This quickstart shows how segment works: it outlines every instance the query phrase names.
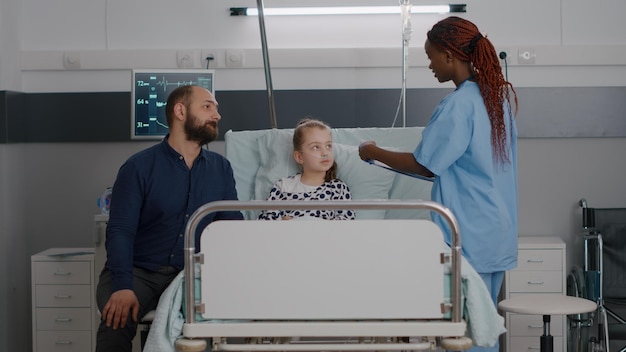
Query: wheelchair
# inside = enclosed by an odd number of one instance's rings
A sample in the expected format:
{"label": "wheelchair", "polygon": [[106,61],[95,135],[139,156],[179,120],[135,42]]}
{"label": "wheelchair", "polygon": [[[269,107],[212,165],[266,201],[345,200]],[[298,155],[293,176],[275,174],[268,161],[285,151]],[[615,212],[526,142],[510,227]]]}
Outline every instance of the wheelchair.
{"label": "wheelchair", "polygon": [[626,208],[588,208],[586,199],[580,199],[579,204],[582,210],[582,237],[584,248],[583,253],[584,257],[583,266],[574,266],[567,278],[567,294],[592,300],[598,304],[598,309],[591,313],[572,315],[568,316],[568,352],[594,352],[613,351],[626,352]]}

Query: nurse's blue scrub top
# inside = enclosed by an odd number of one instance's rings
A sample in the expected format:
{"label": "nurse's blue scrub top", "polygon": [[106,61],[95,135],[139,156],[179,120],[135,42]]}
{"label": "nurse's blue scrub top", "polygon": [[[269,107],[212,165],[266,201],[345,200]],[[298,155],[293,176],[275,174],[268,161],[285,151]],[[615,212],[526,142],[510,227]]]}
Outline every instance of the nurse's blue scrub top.
{"label": "nurse's blue scrub top", "polygon": [[[507,149],[510,163],[496,163],[493,156],[491,141],[491,127],[487,111],[477,84],[471,81],[465,81],[441,101],[423,132],[421,141],[413,153],[416,160],[435,174],[431,195],[432,200],[440,203],[449,208],[456,217],[460,227],[463,254],[478,273],[491,273],[515,268],[517,264],[518,205],[517,174],[517,133],[515,123],[509,119],[508,104],[505,116],[507,127]],[[433,213],[433,220],[443,229],[446,242],[450,245],[450,231],[445,220]]]}

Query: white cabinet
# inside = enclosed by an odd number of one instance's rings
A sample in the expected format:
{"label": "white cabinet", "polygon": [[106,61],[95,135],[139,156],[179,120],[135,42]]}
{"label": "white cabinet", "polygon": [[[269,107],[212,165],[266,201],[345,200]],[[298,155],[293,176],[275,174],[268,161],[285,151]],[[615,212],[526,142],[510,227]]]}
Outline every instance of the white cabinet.
{"label": "white cabinet", "polygon": [[94,248],[52,248],[36,254],[31,257],[33,352],[91,351],[95,350],[95,333],[94,327],[97,320],[97,312],[95,308],[95,291]]}
{"label": "white cabinet", "polygon": [[[566,246],[561,238],[548,236],[519,236],[518,267],[505,273],[504,298],[508,298],[520,294],[547,293],[566,294]],[[525,315],[510,313],[506,313],[506,324],[508,332],[506,334],[506,352],[524,352],[540,350],[540,337],[543,333],[543,317],[539,315]],[[550,332],[553,337],[555,352],[566,352],[567,332],[566,316],[551,316]]]}

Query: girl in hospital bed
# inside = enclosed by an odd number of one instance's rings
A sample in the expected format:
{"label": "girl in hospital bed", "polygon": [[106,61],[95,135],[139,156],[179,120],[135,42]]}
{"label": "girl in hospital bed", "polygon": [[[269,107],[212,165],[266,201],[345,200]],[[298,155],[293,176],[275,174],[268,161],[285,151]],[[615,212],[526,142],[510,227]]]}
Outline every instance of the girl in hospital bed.
{"label": "girl in hospital bed", "polygon": [[[293,136],[294,158],[301,168],[302,172],[278,180],[272,188],[266,200],[293,200],[314,201],[351,200],[351,195],[348,186],[342,181],[336,177],[337,165],[334,158],[331,131],[329,126],[319,120],[307,118],[300,121],[294,130]],[[345,220],[356,219],[353,210],[266,210],[261,212],[258,218],[264,220],[318,219],[331,220]]]}

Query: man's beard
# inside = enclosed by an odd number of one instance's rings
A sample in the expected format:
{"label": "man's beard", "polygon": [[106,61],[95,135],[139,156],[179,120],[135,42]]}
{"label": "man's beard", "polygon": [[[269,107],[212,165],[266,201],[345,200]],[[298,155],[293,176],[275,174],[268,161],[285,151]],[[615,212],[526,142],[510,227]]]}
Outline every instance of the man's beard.
{"label": "man's beard", "polygon": [[185,121],[184,128],[186,135],[187,140],[192,141],[196,141],[201,146],[209,143],[216,139],[218,135],[218,129],[217,122],[209,121],[202,125],[198,124],[198,119],[194,115],[190,115],[188,119]]}

